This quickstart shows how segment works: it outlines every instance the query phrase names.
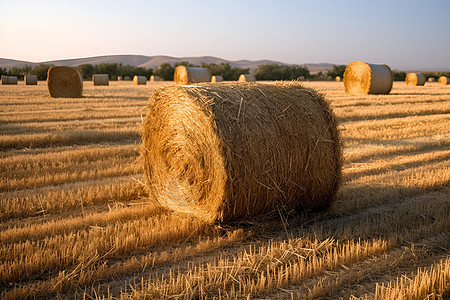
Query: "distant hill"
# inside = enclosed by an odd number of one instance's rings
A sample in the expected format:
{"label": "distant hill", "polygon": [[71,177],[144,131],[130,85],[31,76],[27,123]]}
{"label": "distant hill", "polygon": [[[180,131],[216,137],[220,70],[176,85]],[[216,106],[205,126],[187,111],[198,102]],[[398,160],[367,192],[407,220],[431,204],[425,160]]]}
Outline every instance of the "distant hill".
{"label": "distant hill", "polygon": [[[273,63],[281,65],[286,64],[278,61],[266,60],[260,60],[254,61],[246,60],[230,61],[212,56],[190,57],[186,57],[154,56],[132,55],[108,55],[106,56],[100,56],[83,58],[47,61],[37,63],[10,59],[0,58],[0,68],[24,67],[25,65],[34,66],[42,63],[47,64],[52,64],[60,66],[76,66],[84,64],[92,64],[92,65],[104,63],[121,63],[125,65],[137,66],[147,68],[151,68],[155,69],[164,63],[174,64],[178,62],[188,61],[190,63],[196,65],[200,65],[203,63],[214,63],[218,64],[223,63],[229,63],[232,67],[249,68],[251,72],[255,71],[258,65]],[[328,63],[312,64],[309,63],[305,64],[301,64],[307,66],[311,73],[315,73],[328,70],[332,68],[333,64]]]}

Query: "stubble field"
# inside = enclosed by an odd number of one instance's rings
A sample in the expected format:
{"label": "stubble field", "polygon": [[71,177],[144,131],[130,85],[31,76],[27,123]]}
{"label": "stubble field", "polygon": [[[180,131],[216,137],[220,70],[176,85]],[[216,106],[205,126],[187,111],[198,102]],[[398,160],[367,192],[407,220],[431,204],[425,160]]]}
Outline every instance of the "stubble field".
{"label": "stubble field", "polygon": [[45,81],[35,86],[25,86],[20,81],[18,86],[0,86],[0,294],[3,299],[30,298],[210,299],[214,298],[299,299],[331,298],[406,299],[450,297],[450,87],[428,82],[424,87],[406,87],[405,82],[395,82],[390,95],[346,96],[341,82],[312,82],[304,84],[325,93],[339,121],[344,145],[343,182],[336,201],[328,211],[306,211],[301,215],[283,211],[239,222],[208,225],[192,217],[176,214],[161,208],[147,197],[138,160],[140,144],[139,130],[146,113],[146,101],[157,87],[168,83],[149,83],[145,86],[134,86],[129,82],[112,82],[106,87],[93,86],[91,82],[84,82],[84,97],[79,99],[55,99],[48,96]]}

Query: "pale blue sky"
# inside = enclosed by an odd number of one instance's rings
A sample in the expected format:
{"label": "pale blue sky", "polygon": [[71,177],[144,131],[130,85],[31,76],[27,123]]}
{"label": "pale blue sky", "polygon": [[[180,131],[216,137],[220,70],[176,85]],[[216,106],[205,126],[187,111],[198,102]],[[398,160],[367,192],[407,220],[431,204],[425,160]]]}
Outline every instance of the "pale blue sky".
{"label": "pale blue sky", "polygon": [[115,54],[167,55],[176,57],[209,55],[231,60],[247,59],[251,60],[268,59],[297,64],[327,62],[337,64],[346,64],[355,60],[385,63],[395,69],[405,69],[450,68],[450,0],[374,0],[302,1],[284,0],[196,1],[166,0],[150,1],[102,0],[52,1],[0,0],[0,57],[38,62],[49,60]]}

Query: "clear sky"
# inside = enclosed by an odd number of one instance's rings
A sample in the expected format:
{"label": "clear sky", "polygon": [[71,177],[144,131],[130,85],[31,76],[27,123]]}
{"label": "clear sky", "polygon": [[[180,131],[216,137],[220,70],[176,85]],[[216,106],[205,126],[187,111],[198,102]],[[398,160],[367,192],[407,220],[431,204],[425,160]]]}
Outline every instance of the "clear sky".
{"label": "clear sky", "polygon": [[141,1],[117,0],[0,0],[0,57],[38,62],[50,60],[115,54],[167,55],[176,57],[209,55],[231,60],[247,59],[251,60],[268,59],[297,64],[326,62],[336,64],[346,64],[355,60],[377,63],[385,63],[395,69],[420,69],[441,68],[450,69],[450,0],[312,0],[270,0],[193,0],[189,1],[175,0]]}

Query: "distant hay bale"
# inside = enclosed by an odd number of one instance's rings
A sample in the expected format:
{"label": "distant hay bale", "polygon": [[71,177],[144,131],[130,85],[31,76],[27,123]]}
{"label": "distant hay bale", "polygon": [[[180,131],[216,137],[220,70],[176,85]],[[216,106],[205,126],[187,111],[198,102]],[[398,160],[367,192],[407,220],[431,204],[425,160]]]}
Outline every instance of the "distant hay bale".
{"label": "distant hay bale", "polygon": [[131,79],[129,76],[125,76],[123,80],[128,81],[132,80]]}
{"label": "distant hay bale", "polygon": [[176,67],[174,75],[174,80],[176,84],[184,85],[193,83],[210,82],[211,78],[211,76],[208,69],[204,68],[195,68],[183,66],[182,65]]}
{"label": "distant hay bale", "polygon": [[349,94],[388,94],[392,90],[393,78],[391,70],[386,64],[371,64],[359,61],[355,61],[348,64],[345,70],[343,79],[345,92]]}
{"label": "distant hay bale", "polygon": [[18,77],[16,76],[12,76],[2,75],[1,80],[2,85],[17,85],[18,79]]}
{"label": "distant hay bale", "polygon": [[150,77],[150,81],[152,82],[156,81],[160,81],[161,80],[160,76],[157,76],[153,75]]}
{"label": "distant hay bale", "polygon": [[430,82],[436,82],[436,79],[433,77],[429,77],[427,81]]}
{"label": "distant hay bale", "polygon": [[405,81],[407,86],[422,86],[424,85],[426,81],[426,78],[423,74],[419,73],[408,73],[406,76]]}
{"label": "distant hay bale", "polygon": [[211,81],[212,83],[223,82],[224,78],[223,80],[223,76],[219,75],[215,75],[211,77]]}
{"label": "distant hay bale", "polygon": [[176,211],[193,214],[207,221],[236,219],[280,209],[298,210],[327,207],[335,197],[341,179],[341,145],[335,117],[323,95],[296,82],[278,83],[272,84],[249,83],[245,85],[238,83],[204,83],[193,86],[172,85],[157,89],[149,100],[147,116],[141,131],[142,136],[141,159],[143,164],[145,181],[151,198],[155,199],[162,205]]}
{"label": "distant hay bale", "polygon": [[438,80],[439,83],[443,85],[445,85],[450,84],[450,78],[445,76],[440,76]]}
{"label": "distant hay bale", "polygon": [[25,75],[24,77],[25,85],[37,85],[38,79],[37,80],[37,75]]}
{"label": "distant hay bale", "polygon": [[93,85],[96,86],[105,86],[109,85],[109,75],[107,74],[93,74],[92,77]]}
{"label": "distant hay bale", "polygon": [[302,81],[305,80],[305,76],[299,76],[299,78],[298,79]]}
{"label": "distant hay bale", "polygon": [[336,76],[335,79],[335,81],[340,82],[341,81],[341,77],[340,76]]}
{"label": "distant hay bale", "polygon": [[122,81],[122,76],[117,76],[117,80],[120,81]]}
{"label": "distant hay bale", "polygon": [[255,76],[252,74],[241,74],[239,77],[238,81],[241,82],[255,82],[256,80]]}
{"label": "distant hay bale", "polygon": [[139,76],[135,75],[133,78],[133,84],[136,85],[146,85],[147,81],[147,78],[144,76]]}
{"label": "distant hay bale", "polygon": [[49,93],[51,97],[60,98],[78,98],[82,97],[83,83],[81,72],[77,68],[65,66],[58,66],[49,68],[47,75],[47,86]]}

